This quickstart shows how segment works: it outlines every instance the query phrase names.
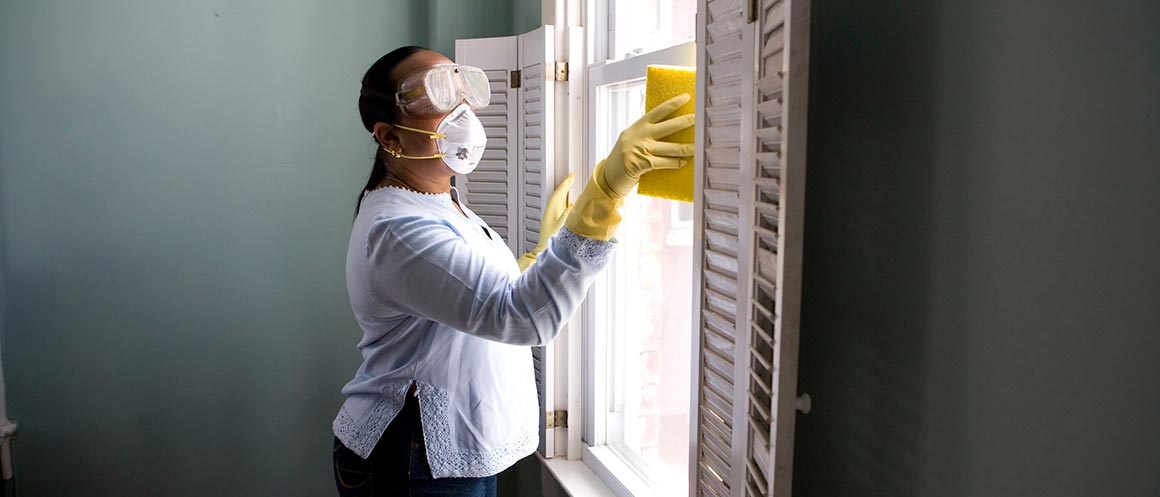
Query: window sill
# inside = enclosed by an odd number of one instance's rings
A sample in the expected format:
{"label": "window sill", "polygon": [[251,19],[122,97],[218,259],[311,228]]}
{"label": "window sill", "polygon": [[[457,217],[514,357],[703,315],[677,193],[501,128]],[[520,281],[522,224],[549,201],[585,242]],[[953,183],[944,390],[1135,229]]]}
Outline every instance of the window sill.
{"label": "window sill", "polygon": [[583,450],[583,461],[597,477],[601,481],[607,486],[613,496],[620,497],[655,497],[656,493],[648,482],[618,455],[611,449],[605,446],[590,447],[585,446]]}
{"label": "window sill", "polygon": [[550,459],[546,459],[536,453],[546,471],[556,480],[567,495],[579,497],[617,497],[584,462],[577,460],[569,460],[559,457]]}

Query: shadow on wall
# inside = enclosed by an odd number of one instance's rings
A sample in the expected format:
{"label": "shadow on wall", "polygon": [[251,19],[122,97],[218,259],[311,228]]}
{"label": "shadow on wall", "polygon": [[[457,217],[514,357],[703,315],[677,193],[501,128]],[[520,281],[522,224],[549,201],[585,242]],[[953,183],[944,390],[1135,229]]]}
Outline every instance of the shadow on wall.
{"label": "shadow on wall", "polygon": [[[969,106],[939,101],[944,74],[938,57],[945,49],[938,19],[946,19],[937,2],[813,2],[812,12],[810,122],[799,392],[812,395],[814,411],[797,417],[794,494],[816,496],[938,496],[938,489],[953,488],[954,451],[943,450],[954,445],[959,434],[949,430],[959,409],[954,400],[931,390],[960,380],[953,359],[968,319],[952,303],[956,295],[932,295],[931,289],[946,281],[965,281],[966,266],[946,263],[962,257],[966,245],[940,242],[968,237],[963,224],[949,225],[931,215],[936,209],[953,216],[957,193],[968,185],[944,188],[949,180],[930,166],[938,161],[965,164],[969,158],[948,156],[948,147],[933,132],[938,118],[972,112]],[[957,16],[955,23],[969,23],[970,19]]]}

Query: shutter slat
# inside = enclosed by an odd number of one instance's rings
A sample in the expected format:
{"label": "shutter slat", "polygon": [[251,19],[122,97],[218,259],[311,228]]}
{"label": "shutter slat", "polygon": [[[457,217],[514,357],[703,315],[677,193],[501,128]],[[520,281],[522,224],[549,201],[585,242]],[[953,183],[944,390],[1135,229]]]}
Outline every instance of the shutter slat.
{"label": "shutter slat", "polygon": [[730,388],[730,382],[722,379],[720,376],[710,375],[706,377],[705,387],[703,392],[709,402],[717,407],[717,410],[727,412],[732,409],[733,402],[728,392],[721,392],[722,388]]}
{"label": "shutter slat", "polygon": [[714,17],[713,21],[708,23],[706,28],[712,38],[716,39],[728,37],[739,32],[741,28],[745,23],[744,14],[739,12],[735,13],[730,13]]}
{"label": "shutter slat", "polygon": [[705,222],[715,230],[734,235],[738,233],[738,218],[737,213],[719,210],[709,210],[704,213],[706,217]]}
{"label": "shutter slat", "polygon": [[706,45],[705,50],[708,59],[713,62],[720,62],[724,59],[733,58],[740,60],[741,56],[742,46],[740,31],[736,30],[731,32],[727,30],[714,38],[714,42]]}
{"label": "shutter slat", "polygon": [[730,191],[707,188],[704,188],[703,193],[705,201],[708,205],[707,208],[732,210],[735,213],[740,206],[740,200],[736,191]]}
{"label": "shutter slat", "polygon": [[[506,181],[507,174],[506,167],[507,167],[506,158],[502,156],[497,160],[485,156],[472,174],[483,172],[497,173],[498,174],[503,175],[501,181]],[[488,181],[485,178],[484,181]]]}
{"label": "shutter slat", "polygon": [[472,174],[474,180],[482,182],[504,182],[506,178],[506,173],[497,171],[485,170],[481,165]]}
{"label": "shutter slat", "polygon": [[715,1],[709,1],[707,6],[710,14],[713,18],[733,15],[741,15],[745,12],[742,9],[743,5],[742,4],[743,0],[719,0]]}
{"label": "shutter slat", "polygon": [[785,10],[781,2],[773,2],[764,6],[764,12],[765,18],[763,21],[763,27],[762,32],[767,35],[776,29],[780,29],[784,25],[785,15]]}
{"label": "shutter slat", "polygon": [[471,195],[477,195],[491,193],[502,194],[504,197],[497,197],[499,200],[495,203],[499,203],[503,200],[506,200],[507,184],[506,182],[473,181]]}
{"label": "shutter slat", "polygon": [[767,359],[754,348],[751,347],[751,353],[753,354],[753,358],[758,360],[766,369],[772,370],[773,368],[772,359]]}
{"label": "shutter slat", "polygon": [[727,295],[737,295],[737,282],[736,275],[729,275],[721,273],[713,268],[705,268],[703,273],[705,278],[706,288],[715,290]]}
{"label": "shutter slat", "polygon": [[[735,279],[738,269],[737,257],[726,252],[720,252],[713,250],[706,250],[704,254],[709,265],[714,269],[718,271],[724,271]],[[734,293],[733,298],[737,298]]]}
{"label": "shutter slat", "polygon": [[753,384],[757,385],[761,388],[763,393],[768,396],[772,397],[773,393],[770,385],[763,381],[761,379],[757,374],[757,373],[751,370],[749,374],[750,374]]}
{"label": "shutter slat", "polygon": [[[716,420],[716,418],[721,416],[721,413],[731,413],[733,409],[733,404],[728,398],[721,395],[714,390],[707,388],[705,389],[702,401],[711,413],[716,413],[712,419]],[[722,421],[731,416],[730,414],[726,414]]]}
{"label": "shutter slat", "polygon": [[770,99],[758,104],[756,108],[759,117],[764,118],[781,117],[782,103],[780,98],[770,98]]}
{"label": "shutter slat", "polygon": [[781,66],[781,55],[784,45],[784,33],[783,26],[779,25],[770,32],[765,34],[760,54],[767,67],[771,65],[774,70],[779,70]]}
{"label": "shutter slat", "polygon": [[780,146],[780,140],[781,130],[780,126],[770,126],[772,127],[761,128],[756,131],[756,135],[761,144],[761,146],[769,148]]}
{"label": "shutter slat", "polygon": [[729,489],[722,480],[723,477],[719,476],[722,471],[714,468],[708,463],[703,461],[698,464],[699,469],[703,470],[699,479],[700,487],[700,491],[707,495],[715,497],[728,497],[731,495]]}
{"label": "shutter slat", "polygon": [[716,333],[727,344],[717,344],[718,349],[732,351],[734,343],[732,338],[735,332],[732,324],[726,319],[716,315],[710,311],[702,313],[706,320],[705,327],[705,335]]}
{"label": "shutter slat", "polygon": [[716,312],[720,314],[728,315],[734,311],[736,307],[736,303],[735,298],[727,297],[710,289],[705,289],[706,295],[706,310]]}
{"label": "shutter slat", "polygon": [[[728,128],[732,126],[734,130],[740,123],[741,110],[740,105],[729,100],[725,100],[721,102],[715,102],[715,105],[705,108],[705,114],[708,127],[724,127]],[[725,86],[739,89],[739,82],[734,81]]]}
{"label": "shutter slat", "polygon": [[761,78],[756,81],[755,85],[760,94],[764,94],[767,95],[779,92],[781,91],[783,82],[781,76],[777,74],[772,74]]}
{"label": "shutter slat", "polygon": [[712,127],[707,130],[709,146],[711,148],[721,148],[738,147],[740,144],[740,137],[727,128]]}
{"label": "shutter slat", "polygon": [[721,417],[714,410],[710,409],[702,412],[701,417],[709,421],[705,425],[705,431],[707,436],[715,437],[720,440],[728,440],[729,427],[727,419],[731,416]]}
{"label": "shutter slat", "polygon": [[705,461],[710,467],[728,467],[727,462],[730,458],[731,460],[728,440],[724,441],[715,436],[708,436],[704,438],[705,445],[702,449],[703,454],[710,460]]}
{"label": "shutter slat", "polygon": [[706,333],[704,344],[705,348],[726,358],[731,360],[734,354],[734,342],[728,336],[729,330],[722,330],[715,333]]}

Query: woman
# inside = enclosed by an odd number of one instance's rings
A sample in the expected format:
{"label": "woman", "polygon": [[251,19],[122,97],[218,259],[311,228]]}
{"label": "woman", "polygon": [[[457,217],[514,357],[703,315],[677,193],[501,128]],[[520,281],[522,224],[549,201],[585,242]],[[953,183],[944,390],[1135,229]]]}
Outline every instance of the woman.
{"label": "woman", "polygon": [[621,217],[616,210],[644,172],[657,168],[675,168],[687,164],[693,147],[658,140],[693,125],[692,115],[661,121],[690,98],[686,95],[661,105],[624,132],[608,158],[597,165],[596,172],[571,209],[567,202],[571,176],[560,184],[545,210],[539,245],[517,261],[499,235],[463,204],[449,182],[453,175],[470,173],[480,160],[487,137],[473,110],[486,106],[491,96],[486,77],[480,69],[456,65],[435,51],[408,46],[384,55],[363,77],[359,108],[364,125],[379,145],[369,181],[359,199],[347,256],[347,282],[352,308],[364,335],[358,346],[364,359],[354,378],[342,389],[347,398],[333,424],[335,477],[340,495],[495,495],[495,475],[534,451],[538,444],[538,408],[529,347],[546,344],[579,306],[592,280],[605,266],[615,244],[611,240]]}

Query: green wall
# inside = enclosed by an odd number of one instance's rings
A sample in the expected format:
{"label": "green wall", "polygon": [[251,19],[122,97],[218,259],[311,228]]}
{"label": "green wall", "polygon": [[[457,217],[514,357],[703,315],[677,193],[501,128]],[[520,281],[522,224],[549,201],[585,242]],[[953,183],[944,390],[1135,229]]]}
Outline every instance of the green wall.
{"label": "green wall", "polygon": [[518,34],[528,32],[538,28],[542,23],[542,0],[512,0],[513,28],[513,32]]}
{"label": "green wall", "polygon": [[512,0],[429,0],[429,34],[432,48],[454,58],[454,39],[506,36],[514,34],[512,23]]}
{"label": "green wall", "polygon": [[[0,326],[10,412],[21,428],[17,451],[21,492],[27,495],[330,495],[329,422],[342,398],[337,390],[357,365],[355,326],[345,296],[342,265],[354,196],[364,180],[373,150],[358,121],[354,97],[362,71],[382,53],[404,43],[428,44],[450,55],[456,37],[507,35],[538,26],[538,3],[523,0],[291,2],[21,2],[0,0],[0,283]],[[799,418],[794,493],[812,496],[1154,495],[1160,486],[1159,369],[1159,253],[1160,135],[1160,8],[1152,2],[938,2],[815,2],[801,385],[815,400],[815,412]]]}
{"label": "green wall", "polygon": [[1152,1],[1004,1],[863,2],[814,0],[813,5],[809,155],[800,386],[814,398],[814,412],[797,418],[795,494],[803,496],[1140,496],[1160,494],[1160,306],[1160,5]]}
{"label": "green wall", "polygon": [[346,296],[343,265],[355,197],[369,172],[373,145],[358,120],[356,101],[361,75],[380,55],[401,44],[428,44],[451,53],[454,37],[511,35],[511,0],[477,0],[468,8],[455,8],[455,2],[416,0],[329,2],[305,0],[246,2],[204,1],[20,2],[0,0],[0,271],[6,291],[3,345],[10,414],[21,424],[17,452],[20,494],[42,496],[228,495],[233,496],[313,496],[333,494],[329,424],[341,401],[340,388],[356,369],[358,332]]}

